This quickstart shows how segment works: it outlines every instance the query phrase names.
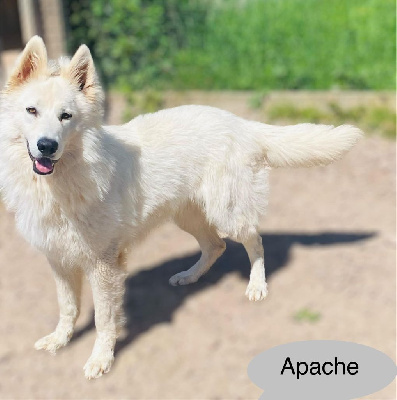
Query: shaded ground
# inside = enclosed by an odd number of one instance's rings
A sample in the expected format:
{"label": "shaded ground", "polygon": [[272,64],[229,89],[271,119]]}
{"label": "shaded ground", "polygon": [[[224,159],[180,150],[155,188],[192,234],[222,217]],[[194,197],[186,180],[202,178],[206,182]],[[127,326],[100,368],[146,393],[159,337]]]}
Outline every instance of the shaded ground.
{"label": "shaded ground", "polygon": [[[154,231],[130,256],[125,306],[128,324],[117,346],[117,360],[110,374],[94,382],[85,381],[82,370],[94,342],[91,295],[88,286],[84,289],[83,308],[74,340],[55,357],[33,350],[34,341],[54,329],[58,313],[54,283],[48,266],[43,256],[27,246],[15,231],[13,218],[2,210],[0,220],[0,349],[0,398],[68,399],[73,398],[119,399],[124,398],[168,399],[229,398],[258,398],[262,391],[249,381],[246,372],[249,361],[258,353],[276,345],[297,340],[328,339],[352,341],[372,346],[395,358],[395,244],[395,143],[378,137],[371,137],[364,140],[343,160],[329,167],[297,170],[274,170],[271,174],[271,194],[268,216],[262,219],[261,230],[265,252],[270,295],[265,301],[254,305],[243,297],[249,274],[249,262],[242,246],[228,241],[228,249],[211,271],[196,284],[183,287],[170,287],[167,282],[170,276],[192,265],[199,256],[197,244],[193,238],[169,224]],[[263,116],[245,113],[246,103],[230,102],[223,100],[223,108],[258,119]],[[368,399],[395,399],[395,387],[391,385]],[[316,322],[293,318],[303,309],[321,315]],[[200,98],[197,102],[211,104],[211,99]]]}

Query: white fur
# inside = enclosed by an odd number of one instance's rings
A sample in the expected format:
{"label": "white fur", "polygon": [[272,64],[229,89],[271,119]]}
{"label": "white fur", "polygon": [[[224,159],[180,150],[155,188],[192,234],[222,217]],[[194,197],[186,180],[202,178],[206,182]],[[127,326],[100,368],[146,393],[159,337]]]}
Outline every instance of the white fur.
{"label": "white fur", "polygon": [[[27,45],[1,98],[0,125],[0,184],[3,200],[9,210],[14,211],[18,229],[31,244],[45,253],[54,272],[60,308],[60,319],[55,332],[36,342],[36,348],[54,352],[70,340],[79,311],[82,271],[88,278],[93,291],[97,337],[92,354],[84,369],[87,379],[96,378],[109,371],[113,361],[113,351],[118,329],[122,322],[122,303],[126,255],[131,246],[146,235],[150,229],[166,220],[173,220],[183,229],[195,236],[202,248],[202,257],[193,267],[170,278],[171,285],[182,285],[196,282],[225,250],[225,236],[244,244],[251,262],[251,275],[246,294],[250,300],[262,300],[266,295],[263,247],[257,230],[260,216],[265,212],[268,194],[268,173],[271,166],[305,166],[326,164],[339,158],[352,147],[360,135],[359,129],[347,126],[338,127],[308,124],[285,127],[278,127],[245,120],[225,111],[205,106],[184,106],[138,117],[123,126],[101,126],[103,97],[88,48],[82,45],[72,60],[62,59],[57,63],[47,64],[45,45],[40,38],[34,37]],[[41,176],[34,174],[27,150],[27,141],[34,156],[38,155],[37,140],[44,135],[60,142],[55,158],[59,160],[52,175]],[[59,114],[65,110],[73,115],[70,121],[59,121]],[[40,113],[35,117],[26,112],[26,107],[36,107]]]}

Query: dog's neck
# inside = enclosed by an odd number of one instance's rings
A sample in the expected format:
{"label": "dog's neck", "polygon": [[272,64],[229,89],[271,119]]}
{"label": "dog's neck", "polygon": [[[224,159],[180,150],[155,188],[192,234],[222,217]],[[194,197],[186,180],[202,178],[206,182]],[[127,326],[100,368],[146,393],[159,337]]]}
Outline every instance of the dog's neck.
{"label": "dog's neck", "polygon": [[55,200],[62,206],[62,202],[67,202],[68,209],[72,208],[80,212],[91,204],[103,200],[110,189],[112,179],[114,172],[114,167],[115,161],[112,155],[107,152],[104,146],[104,141],[105,131],[101,128],[88,130],[78,137],[81,139],[67,149],[55,167],[55,171],[47,182],[49,190]]}

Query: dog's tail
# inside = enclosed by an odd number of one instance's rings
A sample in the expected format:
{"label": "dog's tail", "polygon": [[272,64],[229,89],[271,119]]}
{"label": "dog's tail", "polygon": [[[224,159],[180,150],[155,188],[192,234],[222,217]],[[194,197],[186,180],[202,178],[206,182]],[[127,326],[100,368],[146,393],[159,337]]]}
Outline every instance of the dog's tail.
{"label": "dog's tail", "polygon": [[254,128],[258,134],[262,145],[265,151],[266,158],[270,166],[277,167],[306,167],[322,165],[326,165],[341,158],[343,154],[350,150],[362,135],[361,130],[353,126],[347,125],[336,127],[328,125],[302,124],[280,127],[256,123]]}

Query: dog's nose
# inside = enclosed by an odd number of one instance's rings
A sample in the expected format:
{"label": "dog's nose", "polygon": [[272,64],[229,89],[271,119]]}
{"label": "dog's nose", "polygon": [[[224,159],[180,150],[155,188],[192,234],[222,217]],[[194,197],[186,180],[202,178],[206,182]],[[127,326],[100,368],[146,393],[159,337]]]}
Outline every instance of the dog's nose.
{"label": "dog's nose", "polygon": [[52,139],[44,138],[42,138],[38,140],[37,145],[38,150],[44,155],[42,156],[50,156],[54,154],[57,151],[58,147],[58,142]]}

